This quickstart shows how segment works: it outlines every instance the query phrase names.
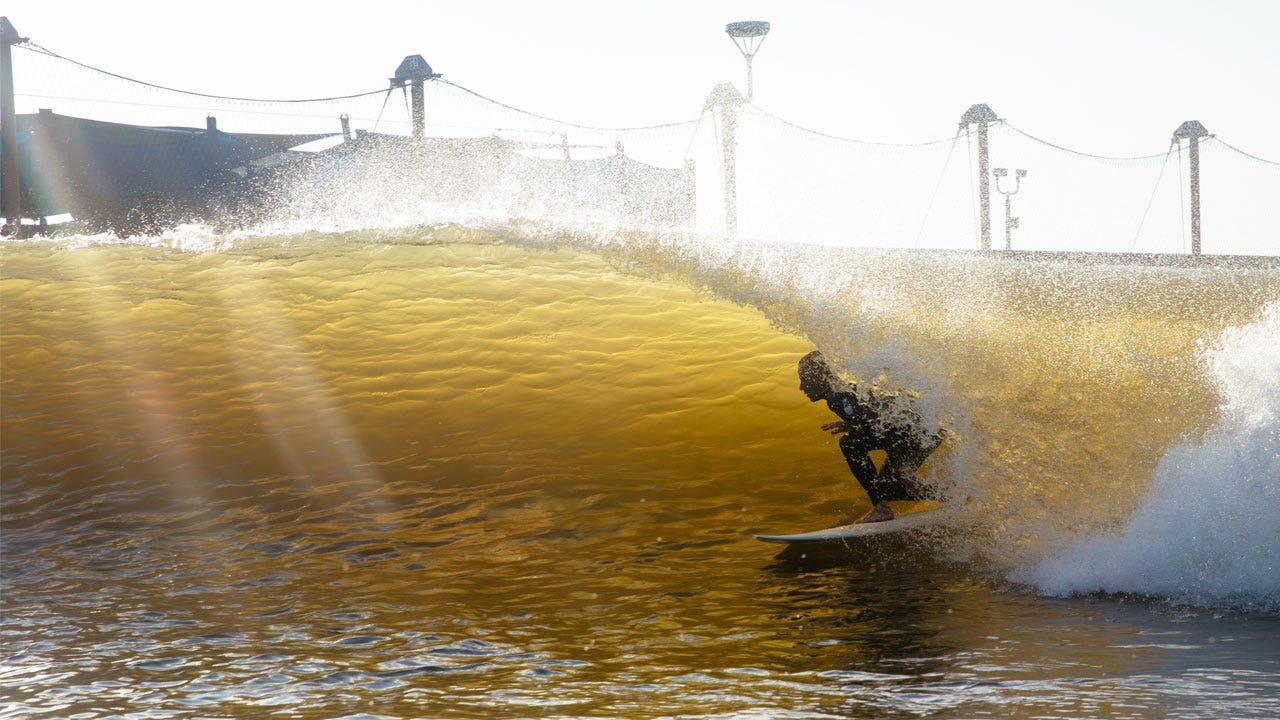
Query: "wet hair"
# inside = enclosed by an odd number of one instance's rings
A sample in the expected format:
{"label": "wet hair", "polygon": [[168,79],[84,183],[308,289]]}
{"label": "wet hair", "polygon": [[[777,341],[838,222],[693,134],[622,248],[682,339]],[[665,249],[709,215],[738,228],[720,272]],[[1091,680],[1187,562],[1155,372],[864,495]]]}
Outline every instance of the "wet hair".
{"label": "wet hair", "polygon": [[834,374],[824,355],[819,350],[814,350],[801,358],[798,364],[798,373],[801,379],[810,379],[822,382],[829,382],[834,378]]}

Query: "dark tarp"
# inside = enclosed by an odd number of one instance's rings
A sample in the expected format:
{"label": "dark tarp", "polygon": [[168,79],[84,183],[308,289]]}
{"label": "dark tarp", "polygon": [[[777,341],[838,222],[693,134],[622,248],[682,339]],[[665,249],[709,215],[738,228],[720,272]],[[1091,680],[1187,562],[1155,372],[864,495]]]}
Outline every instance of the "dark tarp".
{"label": "dark tarp", "polygon": [[280,135],[234,134],[200,128],[134,126],[45,113],[17,115],[18,154],[22,181],[22,208],[24,217],[42,217],[65,213],[87,221],[112,225],[137,208],[199,211],[207,208],[246,174],[232,171],[257,160],[330,135]]}

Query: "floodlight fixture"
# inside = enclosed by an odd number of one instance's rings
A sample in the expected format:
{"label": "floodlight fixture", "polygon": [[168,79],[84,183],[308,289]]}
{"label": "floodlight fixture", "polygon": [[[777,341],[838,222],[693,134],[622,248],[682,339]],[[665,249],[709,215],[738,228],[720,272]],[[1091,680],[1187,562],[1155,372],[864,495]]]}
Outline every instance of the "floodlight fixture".
{"label": "floodlight fixture", "polygon": [[747,102],[751,101],[753,94],[752,60],[770,30],[770,23],[765,21],[740,21],[726,24],[725,30],[745,59],[747,66]]}
{"label": "floodlight fixture", "polygon": [[1020,227],[1020,218],[1012,216],[1011,197],[1019,191],[1021,179],[1027,176],[1026,169],[1015,169],[1015,185],[1012,191],[1006,191],[1001,184],[1000,180],[1008,176],[1008,168],[992,168],[992,173],[996,178],[997,190],[1005,196],[1005,233],[1006,237],[1005,250],[1010,252],[1012,248],[1012,230]]}

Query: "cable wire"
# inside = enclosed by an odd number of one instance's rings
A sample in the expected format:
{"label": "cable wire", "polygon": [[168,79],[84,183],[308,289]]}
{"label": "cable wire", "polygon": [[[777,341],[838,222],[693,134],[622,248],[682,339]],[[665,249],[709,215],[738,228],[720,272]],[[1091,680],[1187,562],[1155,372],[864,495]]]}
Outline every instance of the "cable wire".
{"label": "cable wire", "polygon": [[1228,143],[1215,135],[1210,138],[1218,143],[1235,152],[1250,159],[1266,164],[1280,167],[1280,162],[1267,159],[1254,155],[1238,148]]}
{"label": "cable wire", "polygon": [[[207,110],[207,107],[195,105],[181,105],[152,102],[144,102],[117,100],[104,100],[99,98],[28,93],[15,93],[15,97],[65,101],[114,106],[156,108],[175,110]],[[334,116],[311,113],[285,112],[273,112],[265,110],[224,108],[219,113],[273,117],[304,119],[334,119]],[[352,116],[351,120],[371,120],[372,118]]]}
{"label": "cable wire", "polygon": [[1028,139],[1058,150],[1072,154],[1093,159],[1111,161],[1125,162],[1150,160],[1162,157],[1165,153],[1141,156],[1119,157],[1099,155],[1076,150],[1052,143],[1030,134],[1001,119],[1000,123]]}
{"label": "cable wire", "polygon": [[953,137],[919,143],[891,143],[861,140],[839,136],[812,129],[784,119],[765,110],[754,104],[745,106],[761,116],[800,131],[824,138],[848,143],[881,147],[909,148],[927,147],[953,141]]}
{"label": "cable wire", "polygon": [[944,179],[956,146],[958,142],[961,132],[958,130],[954,138],[952,138],[951,145],[941,171],[930,198],[912,247],[918,247],[929,217]]}
{"label": "cable wire", "polygon": [[294,99],[270,99],[227,96],[186,90],[151,83],[115,73],[63,56],[31,41],[15,46],[72,64],[94,72],[139,85],[164,91],[210,99],[241,102],[270,103],[294,103],[292,104],[330,102],[365,97],[379,94],[386,91],[381,89],[345,95],[320,98]]}
{"label": "cable wire", "polygon": [[1173,149],[1172,145],[1165,154],[1165,160],[1162,164],[1150,197],[1137,228],[1132,244],[1131,242],[1130,253],[1135,250],[1142,231],[1159,189],[1162,178],[1168,164],[1169,158],[1172,157]]}
{"label": "cable wire", "polygon": [[1175,139],[1173,143],[1177,148],[1178,155],[1179,201],[1179,213],[1181,225],[1181,244],[1180,249],[1184,254],[1187,250],[1186,224],[1187,218],[1187,211],[1185,194],[1183,182],[1182,163],[1182,145],[1180,141]]}
{"label": "cable wire", "polygon": [[701,125],[707,113],[706,109],[700,114],[696,123],[690,135],[690,139],[683,157],[684,160],[690,160],[693,146],[696,141]]}
{"label": "cable wire", "polygon": [[603,132],[625,132],[644,131],[685,126],[699,122],[695,119],[644,126],[626,127],[607,127],[586,125],[565,121],[535,113],[500,101],[442,78],[436,78],[436,82],[448,85],[477,98],[508,110],[540,120],[567,127],[583,130]]}
{"label": "cable wire", "polygon": [[975,238],[979,247],[981,247],[981,221],[979,217],[978,200],[974,183],[974,177],[977,173],[974,169],[974,158],[972,138],[972,133],[966,125],[965,133],[968,150],[969,168],[969,180],[971,200],[973,215]]}

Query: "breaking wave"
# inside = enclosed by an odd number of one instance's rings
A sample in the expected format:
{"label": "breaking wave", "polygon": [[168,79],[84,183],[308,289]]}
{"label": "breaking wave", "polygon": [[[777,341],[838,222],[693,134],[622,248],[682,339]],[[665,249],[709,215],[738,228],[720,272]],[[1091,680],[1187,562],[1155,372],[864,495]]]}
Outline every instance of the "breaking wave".
{"label": "breaking wave", "polygon": [[1047,593],[1125,592],[1158,595],[1196,604],[1258,604],[1275,607],[1280,600],[1280,355],[1275,352],[1280,335],[1280,304],[1269,304],[1258,322],[1228,329],[1203,352],[1203,360],[1222,397],[1215,422],[1201,437],[1176,443],[1160,458],[1151,487],[1124,528],[1118,533],[1087,539],[1025,572],[1025,578]]}
{"label": "breaking wave", "polygon": [[[1278,590],[1277,431],[1280,294],[1273,269],[1160,267],[1026,260],[964,252],[855,249],[624,233],[577,234],[439,226],[347,232],[224,236],[194,228],[128,244],[101,237],[5,244],[5,427],[10,463],[75,464],[48,474],[71,477],[103,464],[159,477],[200,457],[203,475],[218,475],[222,442],[247,435],[250,449],[236,452],[249,477],[325,475],[376,488],[436,467],[453,484],[514,477],[564,488],[586,487],[602,474],[624,475],[655,493],[698,479],[706,492],[749,507],[719,530],[741,533],[844,523],[865,504],[829,437],[815,429],[828,418],[795,389],[795,360],[817,346],[852,377],[908,399],[930,429],[948,428],[955,439],[924,467],[925,477],[952,506],[953,526],[934,548],[942,556],[983,565],[1048,593],[1145,593],[1198,602],[1275,601]],[[59,449],[71,433],[95,438],[115,432],[144,439],[132,450],[104,440],[112,458],[68,457]],[[67,412],[81,402],[95,402],[119,427]],[[418,436],[423,422],[437,423],[428,443]],[[212,437],[209,447],[187,447],[198,437]]]}

